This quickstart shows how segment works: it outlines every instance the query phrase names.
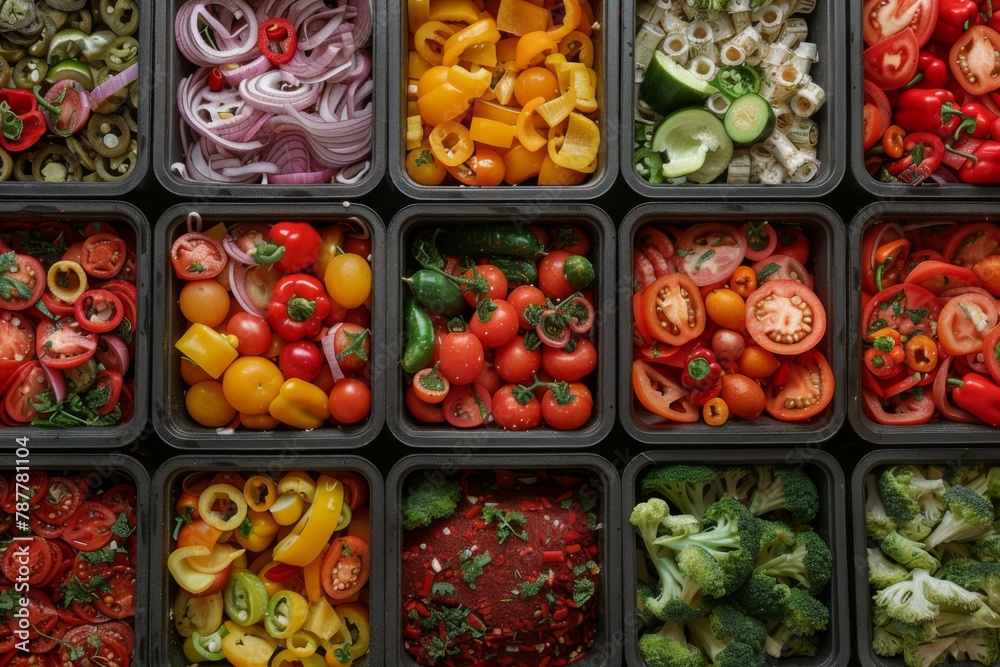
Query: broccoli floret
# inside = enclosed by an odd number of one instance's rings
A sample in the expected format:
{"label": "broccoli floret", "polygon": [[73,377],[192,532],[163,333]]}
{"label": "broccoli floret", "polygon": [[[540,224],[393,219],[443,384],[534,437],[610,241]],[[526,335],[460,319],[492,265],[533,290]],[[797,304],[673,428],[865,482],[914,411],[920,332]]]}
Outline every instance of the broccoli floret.
{"label": "broccoli floret", "polygon": [[822,538],[810,529],[796,534],[793,548],[778,554],[765,561],[759,559],[754,570],[754,574],[767,574],[791,586],[798,584],[804,587],[814,596],[823,590],[832,575],[832,554]]}
{"label": "broccoli floret", "polygon": [[922,644],[908,638],[903,641],[903,657],[907,667],[932,667],[946,661],[949,649],[956,640],[952,637],[946,637]]}
{"label": "broccoli floret", "polygon": [[761,620],[765,621],[783,617],[785,610],[785,605],[790,592],[788,586],[765,574],[757,574],[752,577],[743,588],[737,591],[733,599],[741,607],[744,612]]}
{"label": "broccoli floret", "polygon": [[996,609],[1000,604],[1000,563],[986,562],[980,562],[969,559],[953,559],[942,566],[935,576],[955,583],[970,591],[980,591],[987,596],[987,604],[992,608]]}
{"label": "broccoli floret", "polygon": [[734,591],[743,586],[750,577],[758,555],[761,526],[759,521],[739,502],[731,498],[723,498],[709,506],[706,510],[701,532],[685,535],[673,536],[669,535],[658,538],[654,544],[678,552],[693,546],[702,547],[718,562],[724,573],[724,586],[726,591]]}
{"label": "broccoli floret", "polygon": [[984,535],[990,528],[996,517],[992,503],[984,497],[968,488],[961,486],[951,486],[942,496],[948,507],[940,522],[931,534],[923,541],[928,549],[945,542],[975,540]]}
{"label": "broccoli floret", "polygon": [[701,520],[691,515],[671,515],[664,519],[662,526],[664,534],[675,536],[686,535],[700,532],[701,528]]}
{"label": "broccoli floret", "polygon": [[715,471],[711,468],[704,466],[676,465],[672,466],[658,466],[651,469],[644,478],[642,485],[642,493],[647,496],[656,493],[660,494],[682,514],[689,514],[701,519],[704,515],[706,507],[710,503],[709,494],[716,477]]}
{"label": "broccoli floret", "polygon": [[879,548],[867,548],[868,579],[869,583],[875,590],[881,590],[909,578],[909,571],[901,565],[889,560]]}
{"label": "broccoli floret", "polygon": [[946,611],[939,614],[932,624],[934,634],[943,637],[980,629],[993,629],[1000,628],[1000,616],[994,612],[985,604],[981,604],[976,610],[971,613]]}
{"label": "broccoli floret", "polygon": [[991,467],[989,470],[972,479],[967,480],[963,485],[970,489],[991,500],[996,500],[1000,499],[1000,468]]}
{"label": "broccoli floret", "polygon": [[943,480],[926,480],[918,469],[912,466],[895,466],[886,469],[879,478],[880,495],[888,517],[897,524],[906,523],[913,520],[920,510],[918,501],[926,494],[939,494],[945,491],[946,486]]}
{"label": "broccoli floret", "polygon": [[982,466],[973,464],[974,465],[963,465],[952,468],[946,473],[945,478],[949,484],[967,486],[976,479],[980,478],[987,472]]}
{"label": "broccoli floret", "polygon": [[869,538],[876,540],[880,540],[890,533],[896,531],[896,524],[888,517],[878,489],[878,479],[874,474],[866,476],[866,531]]}
{"label": "broccoli floret", "polygon": [[[789,635],[781,645],[780,651],[780,655],[775,657],[785,658],[796,657],[814,657],[818,652],[821,646],[821,640],[815,636],[811,636]],[[776,643],[769,635],[768,639],[771,644]]]}
{"label": "broccoli floret", "polygon": [[677,564],[681,572],[706,594],[712,597],[719,598],[726,594],[726,589],[724,583],[725,574],[719,564],[707,550],[700,546],[692,546],[681,550],[677,557]]}
{"label": "broccoli floret", "polygon": [[640,656],[647,667],[705,667],[706,663],[705,657],[701,650],[687,642],[682,625],[676,623],[668,622],[658,632],[642,635],[638,643],[638,649]]}
{"label": "broccoli floret", "polygon": [[802,589],[795,588],[790,591],[786,604],[785,613],[782,622],[794,634],[804,636],[814,635],[817,630],[825,630],[829,621],[830,613],[826,605]]}
{"label": "broccoli floret", "polygon": [[782,467],[774,468],[763,466],[757,468],[758,482],[751,501],[750,509],[753,514],[759,516],[781,509],[787,510],[796,521],[803,524],[810,524],[819,512],[819,497],[817,488],[807,474],[798,469]]}
{"label": "broccoli floret", "polygon": [[760,550],[758,561],[762,562],[770,560],[786,552],[795,546],[796,530],[789,524],[782,522],[762,520],[761,527]]}
{"label": "broccoli floret", "polygon": [[419,527],[428,526],[435,520],[452,516],[455,512],[462,495],[462,490],[460,485],[457,481],[447,480],[442,481],[429,478],[421,482],[408,484],[401,503],[403,517],[402,525],[405,530],[411,530]]}
{"label": "broccoli floret", "polygon": [[910,579],[893,585],[875,594],[873,600],[874,606],[882,608],[893,619],[907,623],[916,624],[934,621],[938,618],[942,608],[967,612],[973,612],[983,605],[979,596],[954,583],[936,578],[924,569],[916,569],[911,572]]}
{"label": "broccoli floret", "polygon": [[909,569],[919,568],[932,572],[937,570],[940,566],[940,562],[929,553],[923,543],[910,540],[894,532],[886,536],[881,543],[881,548],[887,556]]}
{"label": "broccoli floret", "polygon": [[993,665],[1000,656],[1000,644],[998,640],[997,631],[993,629],[981,629],[960,634],[955,637],[956,641],[952,648],[954,657],[959,660],[967,660],[979,662],[985,665]]}
{"label": "broccoli floret", "polygon": [[731,466],[718,470],[715,485],[718,497],[731,497],[738,500],[742,500],[746,498],[756,482],[754,471],[749,468],[740,466]]}
{"label": "broccoli floret", "polygon": [[656,625],[660,619],[653,613],[650,602],[656,598],[656,593],[650,586],[643,582],[637,582],[636,593],[636,625],[640,630]]}
{"label": "broccoli floret", "polygon": [[760,621],[744,614],[733,607],[726,605],[720,605],[709,616],[698,619],[688,625],[691,635],[691,642],[701,649],[715,667],[762,667],[765,663],[765,648],[766,634],[764,626]]}
{"label": "broccoli floret", "polygon": [[940,637],[934,626],[931,622],[913,623],[907,623],[900,621],[893,621],[888,627],[905,639],[920,643],[931,641]]}
{"label": "broccoli floret", "polygon": [[913,520],[907,523],[899,525],[897,529],[900,534],[912,540],[921,541],[927,537],[940,522],[948,506],[942,498],[935,494],[926,494],[918,500],[919,511]]}
{"label": "broccoli floret", "polygon": [[880,627],[875,626],[872,632],[872,649],[875,654],[884,657],[894,657],[901,654],[903,650],[903,637],[897,634],[890,628]]}
{"label": "broccoli floret", "polygon": [[1000,534],[991,533],[978,539],[972,548],[971,553],[981,561],[1000,562]]}
{"label": "broccoli floret", "polygon": [[970,544],[962,542],[946,542],[929,551],[939,562],[943,564],[957,558],[971,558],[973,555],[973,549]]}

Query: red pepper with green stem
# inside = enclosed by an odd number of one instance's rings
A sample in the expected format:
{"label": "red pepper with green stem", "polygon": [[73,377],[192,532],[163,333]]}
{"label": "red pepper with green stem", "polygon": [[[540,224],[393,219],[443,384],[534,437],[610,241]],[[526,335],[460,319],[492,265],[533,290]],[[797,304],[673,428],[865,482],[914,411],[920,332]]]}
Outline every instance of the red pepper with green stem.
{"label": "red pepper with green stem", "polygon": [[56,82],[42,97],[40,84],[32,89],[38,104],[43,110],[47,125],[50,131],[62,137],[72,136],[80,132],[88,123],[91,112],[90,95],[79,82],[71,79],[64,79]]}
{"label": "red pepper with green stem", "polygon": [[890,164],[888,168],[889,173],[905,182],[918,185],[928,178],[941,164],[945,151],[944,144],[940,137],[930,132],[916,132],[907,136],[904,145],[904,156]]}
{"label": "red pepper with green stem", "polygon": [[37,102],[34,95],[31,91],[3,87],[0,91],[0,146],[10,152],[21,152],[31,147],[43,136],[46,130],[44,115],[37,110]]}
{"label": "red pepper with green stem", "polygon": [[939,0],[937,20],[932,39],[947,44],[952,44],[957,41],[977,17],[981,19],[978,0]]}
{"label": "red pepper with green stem", "polygon": [[958,177],[963,183],[974,184],[1000,184],[1000,141],[988,140],[982,142],[968,158],[958,172]]}
{"label": "red pepper with green stem", "polygon": [[264,241],[257,243],[256,251],[253,256],[255,263],[265,265],[273,265],[280,273],[293,273],[312,266],[319,257],[322,246],[322,238],[310,223],[280,222],[270,228],[264,236]]}
{"label": "red pepper with green stem", "polygon": [[947,382],[949,387],[954,387],[952,397],[956,405],[972,414],[985,423],[994,427],[1000,427],[1000,386],[987,377],[974,373],[968,373],[961,379],[949,378]]}
{"label": "red pepper with green stem", "polygon": [[966,117],[956,105],[956,99],[953,93],[944,89],[932,89],[913,88],[901,92],[896,105],[895,123],[908,132],[927,132],[942,137],[953,135],[961,123]]}
{"label": "red pepper with green stem", "polygon": [[681,380],[683,386],[692,389],[691,400],[695,405],[699,407],[721,394],[721,385],[722,367],[718,362],[715,353],[709,349],[701,349],[693,352],[686,359],[683,368]]}
{"label": "red pepper with green stem", "polygon": [[893,376],[897,373],[899,369],[888,353],[877,348],[873,347],[865,351],[863,358],[865,366],[871,374],[880,379],[888,378]]}
{"label": "red pepper with green stem", "polygon": [[967,116],[959,125],[953,136],[957,140],[961,135],[966,134],[978,139],[984,139],[990,136],[991,129],[998,118],[986,105],[978,102],[969,102],[961,107],[961,112]]}
{"label": "red pepper with green stem", "polygon": [[331,302],[323,284],[316,277],[301,274],[284,277],[276,283],[271,301],[268,307],[268,321],[277,335],[288,342],[315,337],[322,328],[324,319],[330,311]]}
{"label": "red pepper with green stem", "polygon": [[919,52],[917,69],[918,73],[906,87],[921,89],[944,89],[951,79],[950,70],[945,61],[929,51],[923,50]]}

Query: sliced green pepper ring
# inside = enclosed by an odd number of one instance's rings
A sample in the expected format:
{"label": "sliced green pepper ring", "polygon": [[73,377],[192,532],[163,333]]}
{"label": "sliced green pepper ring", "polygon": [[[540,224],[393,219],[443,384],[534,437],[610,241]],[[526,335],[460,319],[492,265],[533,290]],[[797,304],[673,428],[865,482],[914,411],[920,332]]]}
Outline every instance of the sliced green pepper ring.
{"label": "sliced green pepper ring", "polygon": [[0,57],[0,88],[7,87],[12,77],[12,69],[6,60]]}
{"label": "sliced green pepper ring", "polygon": [[129,152],[131,140],[131,133],[125,120],[121,116],[105,114],[95,114],[89,119],[86,135],[88,141],[95,152],[104,157],[109,158],[118,157]]}
{"label": "sliced green pepper ring", "polygon": [[[17,154],[15,161],[13,175],[15,180],[23,182],[34,182],[34,178],[32,172],[32,163],[37,151],[35,150],[30,150]],[[35,149],[40,145],[36,144]]]}
{"label": "sliced green pepper ring", "polygon": [[14,68],[12,78],[16,87],[24,89],[30,89],[35,85],[40,84],[44,79],[47,74],[48,69],[48,65],[44,60],[34,57],[26,57],[17,62]]}
{"label": "sliced green pepper ring", "polygon": [[84,167],[92,172],[96,170],[93,151],[75,136],[66,137],[66,143],[71,152],[79,159]]}
{"label": "sliced green pepper ring", "polygon": [[352,517],[352,512],[347,503],[344,503],[341,509],[341,511],[335,531],[340,531],[347,528],[351,521]]}
{"label": "sliced green pepper ring", "polygon": [[84,9],[79,9],[68,14],[66,26],[72,29],[75,29],[85,33],[90,33],[93,26],[93,18],[91,12]]}
{"label": "sliced green pepper ring", "polygon": [[245,627],[254,625],[264,618],[268,608],[268,595],[264,585],[255,574],[247,570],[232,573],[224,589],[224,605],[226,613],[231,620],[238,625]]}
{"label": "sliced green pepper ring", "polygon": [[10,154],[4,149],[0,148],[0,183],[9,180],[14,170],[14,163]]}
{"label": "sliced green pepper ring", "polygon": [[55,21],[52,17],[46,16],[42,18],[42,29],[34,43],[29,46],[28,51],[29,55],[40,58],[47,55],[50,42],[58,30]]}
{"label": "sliced green pepper ring", "polygon": [[66,147],[61,145],[48,145],[43,147],[36,153],[31,166],[33,179],[37,182],[79,182],[83,176],[81,161]]}
{"label": "sliced green pepper ring", "polygon": [[196,630],[191,634],[192,647],[197,654],[202,660],[209,661],[220,661],[226,658],[222,650],[222,639],[229,634],[229,630],[223,625],[214,633],[207,636],[202,636]]}
{"label": "sliced green pepper ring", "polygon": [[279,638],[288,638],[297,632],[302,626],[306,619],[310,603],[301,595],[291,590],[282,590],[275,593],[269,601],[267,614],[265,620],[265,628],[272,637]]}
{"label": "sliced green pepper ring", "polygon": [[[128,89],[128,97],[130,105],[135,109],[138,109],[139,103],[139,82],[137,81],[131,84]],[[130,127],[136,124],[136,127],[132,127],[133,131],[137,131],[137,125],[134,121],[130,121]]]}
{"label": "sliced green pepper ring", "polygon": [[96,157],[96,172],[95,176],[106,182],[118,182],[124,179],[131,171],[134,167],[137,160],[137,151],[133,148],[131,152],[124,156],[110,159],[109,161],[102,157]]}
{"label": "sliced green pepper ring", "polygon": [[52,294],[63,301],[72,304],[88,289],[88,278],[86,272],[79,263],[68,260],[63,260],[53,264],[49,269],[47,275],[47,285]]}
{"label": "sliced green pepper ring", "polygon": [[130,0],[100,0],[100,14],[104,21],[113,32],[120,36],[130,36],[138,30],[139,22],[139,10],[135,3]]}
{"label": "sliced green pepper ring", "polygon": [[89,66],[77,60],[71,59],[67,59],[55,64],[49,68],[45,78],[46,83],[52,84],[64,79],[70,79],[76,81],[89,91],[93,89],[95,85],[93,74]]}
{"label": "sliced green pepper ring", "polygon": [[61,30],[68,20],[69,12],[54,6],[57,2],[53,1],[53,6],[46,2],[36,5],[36,12],[42,16],[51,19],[56,30]]}
{"label": "sliced green pepper ring", "polygon": [[134,37],[128,36],[121,36],[112,42],[105,54],[105,63],[112,70],[116,72],[122,71],[137,61],[139,52],[139,47],[138,42]]}
{"label": "sliced green pepper ring", "polygon": [[0,34],[0,60],[4,60],[9,63],[14,64],[25,58],[27,54],[26,50],[22,47],[14,44],[5,37]]}

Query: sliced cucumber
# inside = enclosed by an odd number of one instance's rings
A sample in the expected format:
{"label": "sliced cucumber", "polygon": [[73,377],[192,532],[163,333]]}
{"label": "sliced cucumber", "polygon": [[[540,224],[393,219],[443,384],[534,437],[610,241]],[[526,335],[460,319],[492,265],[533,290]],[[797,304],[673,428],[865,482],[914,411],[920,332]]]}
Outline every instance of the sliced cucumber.
{"label": "sliced cucumber", "polygon": [[748,93],[738,98],[732,102],[725,116],[724,122],[725,130],[733,142],[740,144],[750,144],[762,141],[770,135],[775,127],[776,116],[769,102],[759,95]]}
{"label": "sliced cucumber", "polygon": [[668,161],[663,167],[663,176],[668,179],[686,176],[688,180],[698,183],[710,183],[727,170],[733,154],[733,143],[720,120],[704,108],[693,107],[680,110],[670,115],[658,124],[654,131],[651,143],[652,150],[665,154]]}
{"label": "sliced cucumber", "polygon": [[697,77],[662,52],[657,50],[646,72],[638,96],[659,114],[665,116],[681,108],[699,105],[712,94],[719,92],[713,85]]}

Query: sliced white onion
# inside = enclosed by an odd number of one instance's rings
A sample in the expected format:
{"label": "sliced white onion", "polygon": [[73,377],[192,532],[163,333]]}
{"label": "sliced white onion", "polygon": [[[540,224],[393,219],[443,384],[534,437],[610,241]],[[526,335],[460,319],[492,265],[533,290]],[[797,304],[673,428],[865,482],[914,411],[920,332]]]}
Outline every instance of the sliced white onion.
{"label": "sliced white onion", "polygon": [[229,274],[230,286],[237,301],[245,311],[267,320],[267,311],[257,306],[249,297],[246,292],[246,277],[250,268],[244,264],[236,261],[229,262]]}

